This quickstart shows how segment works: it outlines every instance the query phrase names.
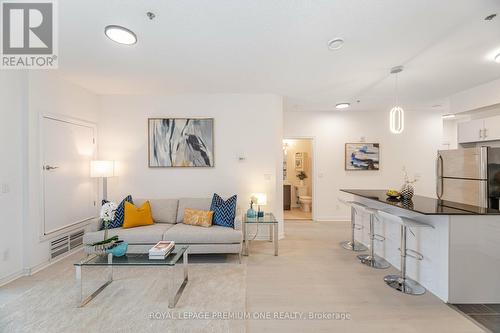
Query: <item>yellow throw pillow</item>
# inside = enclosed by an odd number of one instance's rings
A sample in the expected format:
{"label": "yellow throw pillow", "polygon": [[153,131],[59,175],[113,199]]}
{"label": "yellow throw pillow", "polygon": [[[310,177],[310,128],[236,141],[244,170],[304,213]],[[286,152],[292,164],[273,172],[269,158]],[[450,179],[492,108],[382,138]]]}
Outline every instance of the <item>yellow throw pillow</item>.
{"label": "yellow throw pillow", "polygon": [[205,211],[186,208],[184,212],[184,216],[183,223],[185,224],[206,227],[211,227],[212,225],[213,216],[214,212],[212,211]]}
{"label": "yellow throw pillow", "polygon": [[154,224],[152,216],[151,207],[149,201],[145,201],[139,209],[134,205],[128,202],[125,202],[124,219],[123,228],[130,228],[150,225]]}

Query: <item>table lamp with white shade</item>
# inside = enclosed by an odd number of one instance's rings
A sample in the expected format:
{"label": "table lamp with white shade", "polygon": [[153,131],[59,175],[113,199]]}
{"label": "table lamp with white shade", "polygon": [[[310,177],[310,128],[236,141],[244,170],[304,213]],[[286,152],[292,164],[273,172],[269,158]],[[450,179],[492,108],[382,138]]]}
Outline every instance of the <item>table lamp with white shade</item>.
{"label": "table lamp with white shade", "polygon": [[258,206],[258,210],[257,217],[263,217],[265,212],[261,211],[261,206],[263,206],[267,205],[267,195],[264,193],[253,193],[251,197],[252,202]]}
{"label": "table lamp with white shade", "polygon": [[93,178],[103,178],[103,199],[107,200],[107,178],[114,176],[114,161],[102,160],[91,160],[90,175]]}

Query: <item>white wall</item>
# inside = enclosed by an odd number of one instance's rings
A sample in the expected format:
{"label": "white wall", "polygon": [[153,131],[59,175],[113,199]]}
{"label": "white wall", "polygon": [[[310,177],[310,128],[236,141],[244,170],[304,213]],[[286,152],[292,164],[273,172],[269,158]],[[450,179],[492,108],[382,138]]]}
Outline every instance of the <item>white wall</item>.
{"label": "white wall", "polygon": [[57,115],[96,123],[100,105],[100,97],[74,84],[62,79],[54,71],[32,71],[29,75],[29,108],[28,131],[29,149],[28,153],[29,159],[29,177],[28,220],[24,232],[25,237],[24,242],[25,253],[24,264],[27,273],[46,263],[49,259],[49,240],[39,240],[42,233],[42,189],[41,182],[42,172],[40,144],[40,116],[47,114]]}
{"label": "white wall", "polygon": [[[399,135],[392,135],[389,130],[389,112],[382,111],[364,112],[285,112],[284,117],[284,137],[315,137],[315,154],[315,193],[313,193],[316,212],[315,217],[319,220],[339,220],[348,218],[348,210],[336,200],[343,195],[338,191],[343,188],[377,189],[400,188],[403,182],[402,167],[406,166],[410,176],[420,174],[420,179],[416,185],[416,193],[421,195],[435,196],[435,164],[436,152],[440,148],[442,137],[442,122],[440,114],[416,110],[405,110],[405,131]],[[345,142],[359,142],[361,137],[365,138],[367,142],[379,142],[381,147],[380,166],[380,171],[344,171]]]}
{"label": "white wall", "polygon": [[28,76],[24,71],[3,71],[0,76],[0,99],[1,103],[0,110],[0,154],[1,158],[0,169],[0,260],[0,284],[18,276],[22,273],[23,265],[23,240],[24,200],[26,180],[26,150],[25,127],[27,116],[27,108]]}
{"label": "white wall", "polygon": [[[99,121],[99,155],[101,159],[117,160],[117,176],[108,181],[109,198],[120,201],[123,196],[130,194],[134,197],[153,198],[210,197],[215,192],[225,196],[238,194],[239,204],[246,211],[251,192],[266,192],[268,196],[268,205],[265,209],[273,212],[281,222],[282,215],[282,98],[274,95],[254,95],[219,94],[186,95],[168,96],[103,96]],[[214,118],[215,168],[148,168],[148,117],[205,117]],[[247,160],[239,161],[239,156],[244,156]]]}
{"label": "white wall", "polygon": [[500,103],[500,80],[496,80],[455,94],[450,97],[450,109],[451,113],[458,113],[485,107]]}

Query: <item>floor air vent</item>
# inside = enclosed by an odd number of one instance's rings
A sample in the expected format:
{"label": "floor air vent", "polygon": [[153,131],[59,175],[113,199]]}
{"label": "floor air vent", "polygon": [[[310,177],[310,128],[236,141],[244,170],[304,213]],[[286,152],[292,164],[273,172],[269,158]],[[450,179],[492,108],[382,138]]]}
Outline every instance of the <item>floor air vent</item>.
{"label": "floor air vent", "polygon": [[63,254],[68,252],[73,249],[78,247],[83,244],[83,240],[84,230],[81,230],[70,234],[62,236],[52,241],[50,245],[50,252],[51,260]]}

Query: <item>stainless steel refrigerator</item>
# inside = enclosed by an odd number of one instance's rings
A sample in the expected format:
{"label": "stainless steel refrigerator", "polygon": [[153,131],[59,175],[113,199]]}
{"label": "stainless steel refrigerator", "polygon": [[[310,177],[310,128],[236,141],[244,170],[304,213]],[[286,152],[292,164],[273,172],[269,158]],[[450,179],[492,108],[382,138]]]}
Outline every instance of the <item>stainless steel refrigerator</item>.
{"label": "stainless steel refrigerator", "polygon": [[436,194],[439,199],[451,201],[477,206],[499,209],[500,185],[500,148],[482,147],[475,147],[452,150],[438,150],[436,167],[437,171],[437,179]]}

